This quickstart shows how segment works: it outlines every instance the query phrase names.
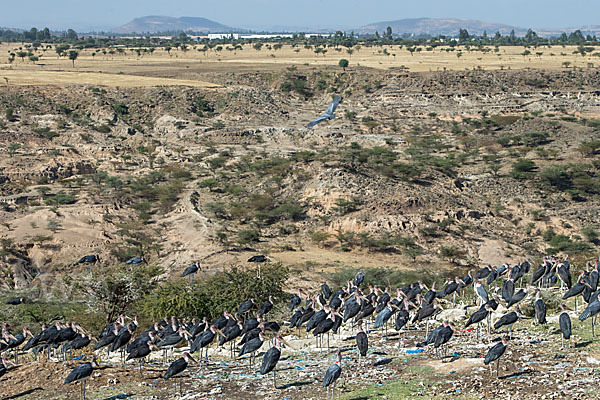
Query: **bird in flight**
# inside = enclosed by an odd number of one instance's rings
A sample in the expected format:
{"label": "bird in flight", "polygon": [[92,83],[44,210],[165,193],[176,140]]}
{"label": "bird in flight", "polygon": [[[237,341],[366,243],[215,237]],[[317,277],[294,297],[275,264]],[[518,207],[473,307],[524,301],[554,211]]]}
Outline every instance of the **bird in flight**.
{"label": "bird in flight", "polygon": [[325,120],[335,119],[335,115],[334,113],[338,105],[341,101],[343,99],[339,96],[337,94],[329,105],[326,111],[320,116],[306,125],[306,127],[310,129],[311,128],[321,122]]}

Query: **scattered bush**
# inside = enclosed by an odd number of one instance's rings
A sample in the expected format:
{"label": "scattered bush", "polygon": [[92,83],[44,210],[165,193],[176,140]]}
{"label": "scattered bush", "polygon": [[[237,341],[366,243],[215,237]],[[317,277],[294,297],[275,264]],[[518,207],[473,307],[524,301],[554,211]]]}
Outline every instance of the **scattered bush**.
{"label": "scattered bush", "polygon": [[238,243],[241,245],[245,245],[253,243],[258,242],[260,238],[260,232],[256,230],[252,229],[249,229],[245,230],[241,230],[238,234]]}
{"label": "scattered bush", "polygon": [[534,162],[530,160],[520,158],[515,162],[513,163],[512,168],[510,172],[511,177],[522,180],[531,177],[536,169],[537,168]]}
{"label": "scattered bush", "polygon": [[256,279],[256,273],[254,268],[244,269],[237,267],[216,274],[197,283],[193,286],[189,286],[186,281],[182,280],[168,282],[158,287],[144,297],[140,304],[140,308],[143,313],[155,320],[164,318],[166,316],[193,317],[200,319],[206,316],[211,320],[217,318],[226,310],[234,314],[241,302],[253,298],[258,305],[267,300],[269,296],[273,296],[276,301],[284,299],[283,287],[288,277],[289,272],[287,268],[279,264],[267,264],[261,266],[261,279]]}
{"label": "scattered bush", "polygon": [[158,283],[156,279],[163,271],[157,266],[136,266],[130,271],[120,266],[114,266],[106,269],[101,275],[89,276],[78,283],[78,286],[85,295],[92,307],[99,307],[105,315],[107,322],[114,321],[119,314],[124,313],[138,301],[151,292]]}
{"label": "scattered bush", "polygon": [[589,252],[593,250],[593,247],[589,243],[578,241],[580,240],[574,240],[567,236],[561,234],[557,234],[552,237],[549,242],[550,247],[546,250],[548,254],[556,254],[561,252],[564,253],[575,254]]}

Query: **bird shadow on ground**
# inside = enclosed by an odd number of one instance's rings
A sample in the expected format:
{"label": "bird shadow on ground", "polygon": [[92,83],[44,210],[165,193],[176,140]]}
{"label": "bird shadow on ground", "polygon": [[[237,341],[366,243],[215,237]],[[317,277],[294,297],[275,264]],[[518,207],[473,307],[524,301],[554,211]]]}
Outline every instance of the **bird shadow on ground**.
{"label": "bird shadow on ground", "polygon": [[573,346],[576,348],[579,348],[586,347],[594,342],[592,341],[587,341],[585,342],[577,343]]}
{"label": "bird shadow on ground", "polygon": [[348,400],[369,400],[369,397],[361,396],[359,397],[353,397]]}
{"label": "bird shadow on ground", "polygon": [[497,379],[506,379],[515,378],[520,376],[532,374],[531,373],[534,371],[530,370],[526,370],[524,371],[516,372],[508,375],[502,376],[501,376]]}
{"label": "bird shadow on ground", "polygon": [[291,387],[299,387],[309,385],[313,383],[313,381],[300,381],[298,382],[294,382],[278,386],[276,386],[276,389],[280,389],[282,390],[287,389]]}
{"label": "bird shadow on ground", "polygon": [[104,400],[117,400],[133,398],[136,394],[134,393],[124,394],[123,393],[103,399]]}
{"label": "bird shadow on ground", "polygon": [[4,397],[0,400],[5,400],[18,399],[19,397],[26,396],[35,392],[39,390],[43,390],[43,388],[39,387],[38,387],[7,397]]}
{"label": "bird shadow on ground", "polygon": [[289,366],[291,367],[281,368],[277,370],[279,371],[294,370],[297,368],[293,366]]}

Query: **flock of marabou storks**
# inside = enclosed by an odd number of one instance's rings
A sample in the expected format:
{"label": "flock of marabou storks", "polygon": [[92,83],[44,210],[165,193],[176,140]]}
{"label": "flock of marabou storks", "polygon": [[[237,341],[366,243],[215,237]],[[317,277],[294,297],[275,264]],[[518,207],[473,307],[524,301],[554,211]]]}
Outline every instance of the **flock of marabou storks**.
{"label": "flock of marabou storks", "polygon": [[[251,369],[256,355],[267,341],[271,346],[263,356],[259,371],[263,375],[273,372],[273,382],[276,388],[276,370],[283,345],[294,348],[279,335],[283,324],[290,334],[303,328],[314,336],[321,350],[326,336],[329,353],[329,334],[339,334],[342,324],[355,334],[358,362],[367,355],[369,348],[369,335],[378,330],[383,332],[382,338],[387,339],[388,325],[391,321],[399,333],[410,328],[424,330],[423,340],[416,347],[432,346],[436,355],[442,356],[455,331],[472,331],[476,325],[478,341],[481,324],[487,325],[487,340],[498,342],[489,349],[483,362],[492,370],[492,363],[496,361],[496,378],[500,359],[512,338],[512,326],[523,318],[519,305],[534,292],[535,322],[546,325],[546,305],[541,295],[542,291],[560,288],[563,300],[575,297],[575,309],[580,296],[587,305],[579,317],[580,322],[592,317],[592,335],[595,334],[595,318],[600,310],[600,291],[598,287],[598,262],[589,262],[573,283],[569,260],[566,256],[561,260],[546,256],[535,269],[530,260],[514,265],[487,266],[465,276],[447,280],[439,292],[433,283],[430,289],[421,280],[397,289],[394,296],[389,287],[382,290],[375,285],[363,290],[365,276],[362,270],[344,286],[334,291],[324,282],[316,293],[307,293],[299,289],[289,302],[290,320],[280,324],[267,318],[274,305],[272,297],[260,305],[252,299],[242,302],[233,315],[228,312],[210,323],[205,316],[202,320],[166,318],[140,332],[136,316],[132,319],[122,315],[107,325],[94,337],[76,322],[57,323],[44,327],[35,335],[26,328],[14,335],[4,323],[0,347],[3,354],[14,351],[14,363],[1,356],[0,376],[10,373],[11,366],[18,363],[17,354],[31,351],[35,359],[55,357],[67,361],[67,353],[93,345],[95,352],[119,352],[124,366],[131,360],[139,360],[139,372],[143,376],[144,359],[153,351],[162,350],[165,366],[174,347],[188,348],[180,358],[170,363],[163,376],[165,380],[178,377],[192,363],[199,365],[208,364],[208,349],[213,343],[219,347],[228,345],[233,359],[235,350],[238,358],[246,355]],[[477,310],[470,315],[464,327],[460,329],[452,322],[445,321],[430,331],[429,325],[443,309],[442,304],[455,304],[458,297],[465,304],[473,302],[473,296],[464,292],[471,286],[475,295]],[[98,366],[95,355],[92,360],[74,368],[63,383],[80,381],[81,397],[85,398],[86,380]],[[336,362],[326,369],[322,383],[327,389],[327,396],[333,398],[336,382],[342,374],[342,356],[338,348]],[[571,320],[563,303],[558,325],[562,334],[562,347],[571,337]],[[505,327],[506,335],[491,340],[492,313],[502,303],[508,311],[493,323],[493,332]],[[200,268],[196,262],[186,269],[182,276],[194,275]],[[99,260],[99,256],[86,256],[79,262],[93,264]],[[137,256],[129,264],[138,265],[146,260]],[[6,303],[15,305],[23,303],[26,299],[18,298]],[[266,262],[266,256],[255,257],[250,262]],[[199,362],[191,355],[200,351]]]}

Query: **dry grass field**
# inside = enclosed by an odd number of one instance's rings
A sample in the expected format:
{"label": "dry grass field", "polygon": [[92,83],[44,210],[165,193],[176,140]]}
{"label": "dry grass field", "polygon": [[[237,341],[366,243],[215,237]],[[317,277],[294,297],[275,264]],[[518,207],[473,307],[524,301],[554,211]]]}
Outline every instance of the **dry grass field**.
{"label": "dry grass field", "polygon": [[[411,72],[450,71],[481,69],[485,70],[520,69],[540,69],[557,70],[567,68],[592,68],[600,63],[600,58],[592,53],[583,56],[574,53],[576,46],[546,46],[535,49],[518,46],[486,47],[481,50],[475,48],[467,49],[461,46],[453,48],[443,46],[435,49],[419,47],[412,53],[405,47],[395,46],[355,47],[350,55],[344,47],[327,49],[325,54],[299,46],[294,48],[288,45],[276,50],[264,45],[260,51],[247,44],[242,50],[229,50],[227,45],[220,50],[199,51],[200,46],[184,50],[173,49],[168,52],[159,47],[152,53],[137,55],[135,49],[125,49],[123,53],[105,54],[97,50],[82,50],[74,66],[66,56],[59,58],[53,49],[35,52],[41,58],[35,64],[27,59],[16,58],[12,65],[5,59],[0,61],[0,77],[8,78],[8,84],[26,85],[45,84],[80,84],[131,87],[140,86],[176,85],[206,87],[214,86],[199,79],[202,74],[211,72],[276,71],[295,65],[299,68],[312,67],[336,67],[341,58],[349,59],[350,68],[365,67],[384,70],[395,69],[404,69]],[[0,55],[20,50],[18,44],[5,43],[0,46]],[[6,79],[0,79],[0,84],[6,84]],[[523,55],[527,51],[532,54]]]}

